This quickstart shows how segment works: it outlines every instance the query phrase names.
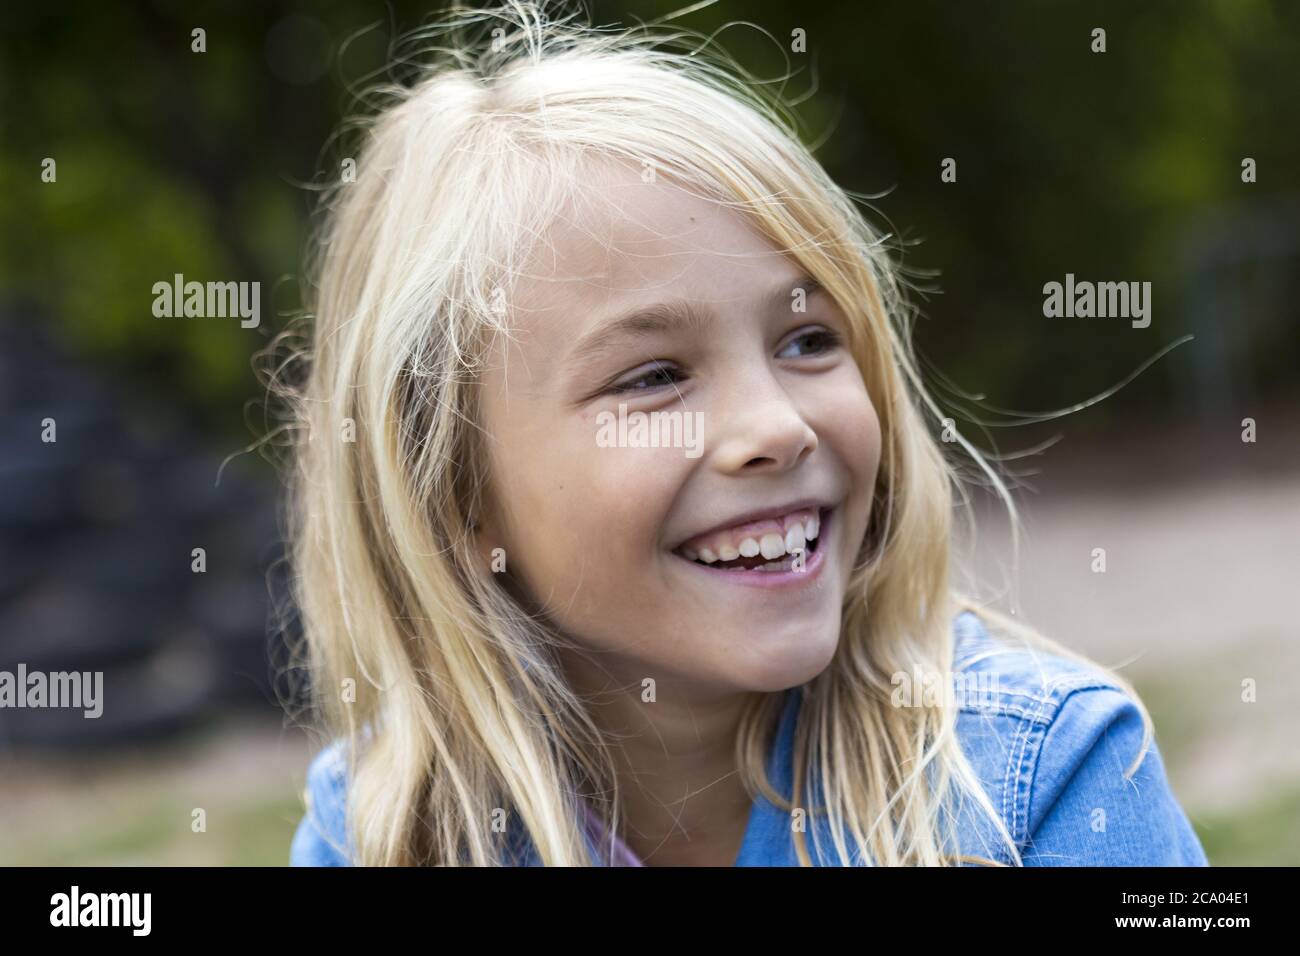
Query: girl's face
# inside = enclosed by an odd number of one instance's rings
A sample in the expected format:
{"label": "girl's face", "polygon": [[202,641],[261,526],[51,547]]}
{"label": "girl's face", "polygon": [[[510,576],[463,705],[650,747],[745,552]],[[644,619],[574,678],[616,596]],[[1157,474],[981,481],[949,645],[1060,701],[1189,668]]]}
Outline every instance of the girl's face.
{"label": "girl's face", "polygon": [[858,368],[843,345],[849,326],[837,303],[803,276],[800,266],[733,212],[666,182],[644,182],[637,169],[604,162],[593,170],[585,200],[549,230],[515,287],[511,341],[499,339],[483,380],[482,415],[490,446],[493,513],[485,517],[480,546],[486,563],[495,547],[504,548],[507,572],[554,624],[628,684],[650,678],[704,695],[780,690],[806,682],[826,668],[838,643],[843,597],[867,526],[880,449],[879,423]]}

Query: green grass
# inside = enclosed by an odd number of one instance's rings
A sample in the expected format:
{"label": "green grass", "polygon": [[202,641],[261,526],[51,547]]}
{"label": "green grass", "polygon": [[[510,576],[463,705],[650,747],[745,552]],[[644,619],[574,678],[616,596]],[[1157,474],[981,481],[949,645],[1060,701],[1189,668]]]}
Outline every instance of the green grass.
{"label": "green grass", "polygon": [[114,815],[110,821],[99,819],[52,839],[50,834],[33,833],[18,839],[9,849],[7,862],[16,865],[156,865],[287,866],[290,842],[303,810],[293,793],[282,797],[262,798],[235,806],[208,810],[207,832],[195,833],[190,830],[190,808],[167,795],[145,800],[129,813]]}
{"label": "green grass", "polygon": [[1233,812],[1205,817],[1195,827],[1211,864],[1215,866],[1300,866],[1300,787],[1279,790],[1262,800]]}
{"label": "green grass", "polygon": [[[1241,866],[1300,865],[1300,784],[1288,783],[1266,789],[1263,797],[1227,812],[1198,813],[1193,824],[1212,866]],[[1148,673],[1133,682],[1151,714],[1167,769],[1192,760],[1199,745],[1236,703],[1223,703],[1238,693],[1237,678],[1223,676],[1234,672],[1211,668],[1187,669],[1158,678]],[[1185,807],[1191,814],[1195,808]]]}

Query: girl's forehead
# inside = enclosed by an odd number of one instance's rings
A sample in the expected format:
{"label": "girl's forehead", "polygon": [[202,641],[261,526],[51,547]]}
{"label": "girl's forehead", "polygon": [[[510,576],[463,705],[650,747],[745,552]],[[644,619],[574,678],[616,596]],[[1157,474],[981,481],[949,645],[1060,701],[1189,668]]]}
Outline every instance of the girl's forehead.
{"label": "girl's forehead", "polygon": [[754,225],[739,212],[658,176],[647,182],[633,169],[620,164],[607,164],[589,188],[566,207],[541,234],[515,284],[517,305],[534,307],[573,305],[574,297],[589,305],[630,296],[670,295],[684,285],[715,285],[730,275],[740,284],[751,281],[755,274],[770,274],[784,253],[760,234]]}
{"label": "girl's forehead", "polygon": [[496,342],[498,348],[509,350],[510,387],[531,387],[563,378],[577,344],[617,316],[671,302],[729,311],[729,304],[745,302],[783,277],[798,275],[798,266],[740,212],[661,176],[646,178],[631,164],[603,162],[590,168],[589,188],[578,190],[535,240],[511,285],[508,342]]}

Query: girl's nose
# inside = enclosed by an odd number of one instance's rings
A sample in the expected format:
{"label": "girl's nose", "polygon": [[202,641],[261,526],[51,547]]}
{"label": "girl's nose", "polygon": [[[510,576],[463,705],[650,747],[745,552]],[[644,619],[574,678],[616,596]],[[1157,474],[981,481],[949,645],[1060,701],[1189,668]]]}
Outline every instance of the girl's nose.
{"label": "girl's nose", "polygon": [[811,455],[818,445],[817,435],[786,391],[768,370],[728,398],[726,409],[714,409],[705,422],[706,451],[712,443],[714,463],[720,470],[730,473],[786,472]]}

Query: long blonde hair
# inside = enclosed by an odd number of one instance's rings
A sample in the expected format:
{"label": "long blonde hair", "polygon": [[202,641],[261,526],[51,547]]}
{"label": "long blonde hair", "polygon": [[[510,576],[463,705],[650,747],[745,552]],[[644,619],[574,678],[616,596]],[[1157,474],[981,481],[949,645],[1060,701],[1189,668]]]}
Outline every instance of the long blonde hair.
{"label": "long blonde hair", "polygon": [[[891,706],[892,674],[951,671],[956,612],[973,609],[1001,634],[1050,653],[1085,659],[954,592],[950,584],[951,513],[958,476],[933,433],[943,415],[924,387],[911,349],[907,306],[886,245],[803,144],[785,106],[715,47],[682,28],[595,29],[525,1],[490,11],[456,9],[410,38],[419,80],[374,90],[358,132],[354,179],[329,188],[311,266],[310,339],[293,352],[307,370],[292,386],[278,379],[297,433],[290,512],[294,594],[303,625],[303,653],[326,738],[347,741],[350,835],[362,865],[494,865],[504,862],[496,821],[522,827],[546,865],[589,865],[576,794],[585,794],[618,830],[619,786],[608,746],[562,674],[555,651],[567,639],[515,600],[482,564],[471,533],[490,502],[475,383],[493,336],[509,333],[508,294],[513,269],[556,210],[580,186],[579,164],[591,153],[623,158],[736,209],[800,262],[841,304],[852,325],[850,347],[880,419],[882,454],[870,526],[844,603],[842,635],[831,666],[803,688],[796,735],[794,806],[807,806],[809,778],[820,781],[836,853],[842,863],[949,865],[968,858],[953,854],[951,801],[963,793],[991,819],[1017,863],[1016,847],[958,745],[951,701],[914,709]],[[743,714],[735,750],[746,787],[790,809],[763,774],[782,694],[762,695]],[[1003,480],[960,434],[958,443],[1016,514]],[[795,833],[799,859],[811,861],[803,835]]]}

